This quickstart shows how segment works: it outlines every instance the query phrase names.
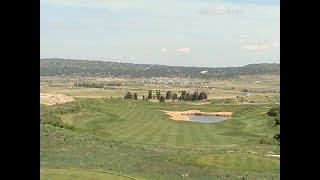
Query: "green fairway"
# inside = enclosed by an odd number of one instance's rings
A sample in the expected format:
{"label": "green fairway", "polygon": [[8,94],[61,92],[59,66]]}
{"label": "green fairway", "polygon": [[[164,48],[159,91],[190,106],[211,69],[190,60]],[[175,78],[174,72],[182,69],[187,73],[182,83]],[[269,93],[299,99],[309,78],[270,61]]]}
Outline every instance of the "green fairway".
{"label": "green fairway", "polygon": [[[78,128],[92,130],[98,133],[110,135],[109,138],[130,142],[134,142],[148,144],[160,144],[174,146],[188,146],[225,145],[236,144],[241,145],[250,144],[253,142],[258,142],[261,136],[265,134],[265,125],[267,118],[264,114],[268,109],[265,105],[218,105],[208,104],[199,106],[195,105],[181,104],[165,104],[130,100],[108,99],[79,99],[75,104],[81,107],[81,111],[77,113],[71,113],[62,116],[63,121],[74,125]],[[157,110],[184,110],[197,109],[206,112],[228,111],[233,112],[233,119],[222,122],[213,124],[208,124],[178,121],[174,121],[168,118],[168,116]],[[272,134],[273,129],[269,128],[268,132]]]}
{"label": "green fairway", "polygon": [[88,180],[88,179],[93,180],[129,180],[134,178],[125,177],[113,174],[103,172],[86,170],[72,169],[41,169],[40,172],[40,176],[41,180],[69,180],[73,179]]}

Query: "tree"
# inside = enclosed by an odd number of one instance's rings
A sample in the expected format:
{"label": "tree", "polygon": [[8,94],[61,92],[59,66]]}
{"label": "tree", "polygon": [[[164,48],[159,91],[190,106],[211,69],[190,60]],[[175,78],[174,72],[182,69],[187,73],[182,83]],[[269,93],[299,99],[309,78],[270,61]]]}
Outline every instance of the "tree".
{"label": "tree", "polygon": [[198,92],[195,91],[192,96],[191,100],[194,101],[198,100],[199,97]]}
{"label": "tree", "polygon": [[167,91],[166,94],[166,99],[171,99],[172,97],[172,92],[171,91]]}
{"label": "tree", "polygon": [[124,99],[133,99],[133,97],[131,92],[127,92],[125,96],[124,95]]}
{"label": "tree", "polygon": [[145,96],[143,96],[143,100],[145,100]]}
{"label": "tree", "polygon": [[207,99],[207,93],[205,92],[201,92],[199,96],[199,100],[206,99]]}
{"label": "tree", "polygon": [[159,99],[160,102],[164,102],[165,101],[165,97],[161,95]]}
{"label": "tree", "polygon": [[156,90],[156,95],[157,99],[160,99],[161,94],[160,91],[161,90]]}
{"label": "tree", "polygon": [[133,95],[135,100],[139,99],[138,98],[137,93],[133,93],[135,94]]}
{"label": "tree", "polygon": [[172,101],[174,102],[177,98],[177,94],[175,93],[173,93],[172,96]]}
{"label": "tree", "polygon": [[148,99],[152,99],[152,90],[149,90],[148,95]]}
{"label": "tree", "polygon": [[181,100],[186,100],[186,91],[181,91],[181,94],[179,98]]}

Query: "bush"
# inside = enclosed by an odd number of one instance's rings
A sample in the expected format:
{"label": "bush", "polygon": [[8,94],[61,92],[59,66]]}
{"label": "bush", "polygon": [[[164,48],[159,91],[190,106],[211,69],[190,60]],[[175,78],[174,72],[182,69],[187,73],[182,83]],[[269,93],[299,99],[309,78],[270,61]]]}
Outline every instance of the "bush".
{"label": "bush", "polygon": [[75,127],[71,125],[64,123],[60,121],[50,120],[51,121],[47,121],[46,124],[47,124],[61,128],[72,130],[75,130]]}
{"label": "bush", "polygon": [[274,120],[274,125],[276,126],[280,126],[280,117],[276,117]]}
{"label": "bush", "polygon": [[275,117],[279,117],[280,115],[280,107],[274,107],[270,109],[266,114],[269,116]]}
{"label": "bush", "polygon": [[265,136],[261,138],[259,143],[262,144],[273,144],[274,142],[272,138],[268,137],[265,137]]}
{"label": "bush", "polygon": [[131,92],[127,92],[125,96],[124,95],[124,99],[133,99],[133,96]]}
{"label": "bush", "polygon": [[279,144],[280,142],[280,133],[279,133],[275,135],[274,135],[273,139],[277,141]]}

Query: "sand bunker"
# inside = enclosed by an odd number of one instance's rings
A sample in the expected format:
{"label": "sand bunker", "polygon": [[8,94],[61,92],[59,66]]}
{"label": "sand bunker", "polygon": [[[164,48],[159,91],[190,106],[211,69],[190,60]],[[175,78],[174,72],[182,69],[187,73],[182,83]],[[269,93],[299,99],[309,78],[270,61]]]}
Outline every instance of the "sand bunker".
{"label": "sand bunker", "polygon": [[40,93],[40,103],[43,104],[47,105],[62,104],[68,102],[70,102],[74,100],[74,98],[72,98],[72,97],[61,94],[51,93]]}
{"label": "sand bunker", "polygon": [[222,116],[226,116],[230,117],[232,116],[232,112],[201,112],[200,110],[196,110],[180,111],[171,111],[159,110],[163,112],[170,116],[170,119],[180,121],[190,121],[188,117],[188,115],[209,115]]}

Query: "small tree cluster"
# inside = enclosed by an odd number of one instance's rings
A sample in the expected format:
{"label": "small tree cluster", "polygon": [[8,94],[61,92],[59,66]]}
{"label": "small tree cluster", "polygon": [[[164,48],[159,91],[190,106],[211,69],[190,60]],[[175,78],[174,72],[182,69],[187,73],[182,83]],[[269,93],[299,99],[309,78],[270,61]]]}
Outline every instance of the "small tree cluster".
{"label": "small tree cluster", "polygon": [[188,101],[193,101],[207,99],[207,94],[206,92],[202,92],[199,94],[196,90],[194,93],[190,93],[185,91],[182,91],[179,98],[178,98],[179,100]]}
{"label": "small tree cluster", "polygon": [[76,83],[72,86],[81,87],[96,88],[104,88],[105,86],[105,84],[101,83],[90,83],[82,82],[78,82]]}

